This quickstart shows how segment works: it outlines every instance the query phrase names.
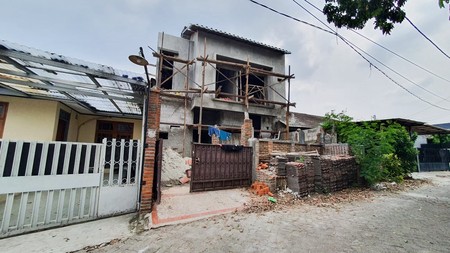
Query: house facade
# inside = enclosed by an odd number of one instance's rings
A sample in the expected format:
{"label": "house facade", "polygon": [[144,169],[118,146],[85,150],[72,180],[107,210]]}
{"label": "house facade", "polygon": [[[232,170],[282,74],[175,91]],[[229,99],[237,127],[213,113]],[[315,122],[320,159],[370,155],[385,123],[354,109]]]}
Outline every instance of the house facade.
{"label": "house facade", "polygon": [[180,37],[163,33],[159,34],[157,51],[154,55],[158,58],[157,71],[157,84],[161,89],[162,96],[160,137],[164,139],[165,146],[169,146],[188,155],[190,151],[191,142],[211,143],[211,138],[208,134],[208,126],[216,126],[222,130],[232,133],[232,138],[227,142],[233,144],[239,144],[241,129],[245,118],[252,120],[253,132],[254,137],[259,137],[264,133],[271,135],[279,131],[275,123],[286,117],[286,109],[289,103],[287,96],[287,88],[288,80],[294,76],[285,73],[285,55],[291,53],[286,50],[264,44],[222,31],[199,25],[191,25],[184,28]]}

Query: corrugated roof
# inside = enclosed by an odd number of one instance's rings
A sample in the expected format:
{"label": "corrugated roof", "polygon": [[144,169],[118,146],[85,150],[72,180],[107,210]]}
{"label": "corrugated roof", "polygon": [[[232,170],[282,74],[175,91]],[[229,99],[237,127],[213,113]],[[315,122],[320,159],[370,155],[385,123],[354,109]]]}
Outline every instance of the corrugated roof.
{"label": "corrugated roof", "polygon": [[[391,119],[387,119],[373,120],[368,122],[396,122],[401,125],[405,127],[410,131],[415,132],[419,135],[438,134],[450,134],[450,130],[449,130],[439,127],[427,124],[424,122],[417,121],[408,119],[398,118],[389,118]],[[365,121],[360,121],[363,122]]]}
{"label": "corrugated roof", "polygon": [[181,34],[183,38],[190,39],[190,37],[194,32],[195,31],[203,31],[211,33],[232,39],[236,40],[253,45],[258,46],[275,51],[285,54],[291,54],[291,52],[284,49],[283,49],[266,44],[253,40],[243,37],[217,29],[211,28],[203,25],[195,24],[190,24],[189,27],[185,27],[182,32],[182,34]]}

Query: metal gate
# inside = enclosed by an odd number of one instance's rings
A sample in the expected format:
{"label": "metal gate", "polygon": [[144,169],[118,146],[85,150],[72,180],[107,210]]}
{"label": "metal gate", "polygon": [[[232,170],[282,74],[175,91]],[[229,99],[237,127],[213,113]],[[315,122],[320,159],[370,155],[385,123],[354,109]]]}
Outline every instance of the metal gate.
{"label": "metal gate", "polygon": [[253,151],[251,147],[246,147],[231,145],[227,145],[193,144],[192,159],[192,168],[190,190],[191,192],[223,189],[245,187],[250,186],[252,182],[252,167]]}
{"label": "metal gate", "polygon": [[127,141],[123,140],[117,141],[113,139],[99,144],[87,143],[51,142],[0,141],[0,238],[35,230],[93,219],[103,216],[135,211],[137,206],[137,198],[139,186],[141,147],[140,142],[135,140]]}

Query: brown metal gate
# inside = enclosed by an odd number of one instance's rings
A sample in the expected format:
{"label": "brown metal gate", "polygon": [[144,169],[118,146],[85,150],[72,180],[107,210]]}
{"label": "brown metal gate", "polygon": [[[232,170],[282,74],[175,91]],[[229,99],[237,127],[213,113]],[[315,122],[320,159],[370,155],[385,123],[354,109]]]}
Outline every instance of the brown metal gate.
{"label": "brown metal gate", "polygon": [[253,152],[251,147],[232,146],[222,145],[224,146],[205,144],[193,144],[192,159],[192,169],[190,189],[191,192],[246,187],[251,185],[252,177],[252,160]]}

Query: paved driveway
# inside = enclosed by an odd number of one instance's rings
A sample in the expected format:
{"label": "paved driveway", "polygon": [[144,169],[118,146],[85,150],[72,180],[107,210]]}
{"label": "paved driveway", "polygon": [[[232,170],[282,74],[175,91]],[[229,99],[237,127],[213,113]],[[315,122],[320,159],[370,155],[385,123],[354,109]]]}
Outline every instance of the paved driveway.
{"label": "paved driveway", "polygon": [[306,205],[297,205],[281,211],[273,211],[255,214],[231,214],[185,224],[164,227],[133,236],[126,240],[98,249],[93,252],[450,252],[450,172],[422,173],[420,177],[432,178],[435,183],[418,189],[400,193],[378,194],[372,199],[343,204],[338,208],[321,207]]}

